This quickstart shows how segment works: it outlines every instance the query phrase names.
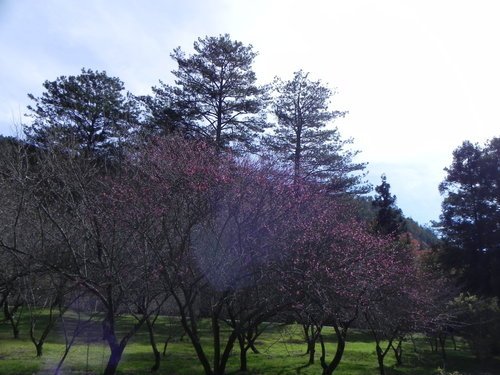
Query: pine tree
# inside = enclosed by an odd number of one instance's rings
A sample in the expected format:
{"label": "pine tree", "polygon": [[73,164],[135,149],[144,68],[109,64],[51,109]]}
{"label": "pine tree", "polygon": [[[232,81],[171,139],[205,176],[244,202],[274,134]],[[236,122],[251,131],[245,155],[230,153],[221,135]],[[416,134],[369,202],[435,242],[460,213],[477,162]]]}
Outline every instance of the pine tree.
{"label": "pine tree", "polygon": [[171,55],[178,65],[178,69],[172,72],[176,78],[176,85],[173,89],[175,105],[184,118],[189,121],[196,132],[213,142],[217,149],[221,150],[228,147],[244,149],[253,149],[257,135],[263,131],[264,123],[258,115],[263,107],[265,90],[256,84],[256,76],[252,68],[253,61],[257,54],[253,50],[251,45],[246,46],[241,42],[231,40],[229,34],[216,37],[199,38],[194,44],[195,54],[187,56],[178,46]]}
{"label": "pine tree", "polygon": [[318,181],[327,185],[334,191],[364,193],[369,190],[362,180],[363,175],[358,175],[366,166],[362,163],[354,163],[353,159],[358,152],[345,149],[353,141],[342,139],[337,128],[329,126],[337,118],[345,116],[346,112],[329,110],[329,105],[333,92],[320,81],[309,80],[309,74],[299,70],[290,81],[286,81],[276,78],[273,87],[274,102],[273,109],[277,122],[274,127],[273,132],[264,139],[264,143],[271,152],[276,153],[281,161],[292,168],[295,178],[301,178]]}
{"label": "pine tree", "polygon": [[104,72],[82,69],[81,74],[74,76],[62,76],[53,81],[46,81],[43,85],[46,91],[39,98],[29,93],[28,97],[34,101],[34,106],[28,106],[33,122],[25,127],[25,131],[28,141],[42,147],[72,147],[86,156],[95,156],[108,154],[121,145],[131,134],[132,130],[137,123],[137,113],[132,100],[123,93],[124,87],[123,82],[118,78],[109,76]]}

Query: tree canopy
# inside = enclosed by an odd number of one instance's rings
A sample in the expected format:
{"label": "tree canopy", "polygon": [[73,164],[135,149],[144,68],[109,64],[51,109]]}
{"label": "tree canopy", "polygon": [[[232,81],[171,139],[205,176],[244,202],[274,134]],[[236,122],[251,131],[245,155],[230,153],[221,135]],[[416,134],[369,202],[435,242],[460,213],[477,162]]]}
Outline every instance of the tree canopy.
{"label": "tree canopy", "polygon": [[43,85],[45,91],[41,97],[36,97],[32,94],[27,95],[34,101],[34,106],[28,106],[33,122],[24,128],[29,141],[42,147],[51,146],[73,146],[86,155],[101,155],[110,152],[128,138],[133,131],[136,124],[136,112],[132,102],[124,92],[123,82],[118,78],[108,76],[105,71],[100,72],[89,69],[82,69],[81,74],[74,76],[60,76],[54,81],[46,81]]}
{"label": "tree canopy", "polygon": [[390,189],[390,185],[387,181],[387,177],[384,173],[381,177],[381,184],[375,187],[377,194],[372,202],[373,207],[376,209],[375,230],[377,232],[386,235],[390,235],[397,236],[406,230],[405,221],[401,210],[396,205],[396,196],[391,194]]}
{"label": "tree canopy", "polygon": [[352,162],[357,152],[346,149],[352,141],[342,139],[337,128],[332,127],[332,122],[337,118],[345,116],[347,112],[330,110],[329,106],[333,93],[324,83],[319,80],[314,81],[309,78],[309,74],[301,70],[294,73],[293,79],[286,81],[276,77],[273,86],[273,112],[277,121],[271,134],[265,138],[265,143],[270,151],[276,154],[284,164],[292,167],[296,178],[303,178],[322,182],[329,186],[331,190],[344,191],[367,192],[367,186],[362,186],[362,177],[358,173],[365,168],[365,164]]}
{"label": "tree canopy", "polygon": [[494,295],[500,297],[500,277],[498,273],[500,265],[500,138],[494,138],[486,142],[483,146],[466,141],[453,152],[453,161],[450,167],[446,168],[447,175],[439,188],[441,193],[444,197],[442,205],[442,212],[439,225],[445,244],[445,249],[442,259],[444,265],[455,273],[459,280],[469,291],[490,296]]}
{"label": "tree canopy", "polygon": [[175,104],[186,120],[189,120],[197,132],[213,142],[219,150],[229,146],[250,148],[256,139],[256,134],[262,132],[264,125],[263,121],[257,116],[264,105],[263,96],[265,90],[256,84],[256,76],[251,67],[257,54],[251,45],[245,45],[241,42],[232,40],[228,34],[215,37],[199,38],[193,45],[195,53],[189,56],[178,47],[170,56],[176,61],[178,68],[172,72],[176,78],[176,85],[173,89]]}

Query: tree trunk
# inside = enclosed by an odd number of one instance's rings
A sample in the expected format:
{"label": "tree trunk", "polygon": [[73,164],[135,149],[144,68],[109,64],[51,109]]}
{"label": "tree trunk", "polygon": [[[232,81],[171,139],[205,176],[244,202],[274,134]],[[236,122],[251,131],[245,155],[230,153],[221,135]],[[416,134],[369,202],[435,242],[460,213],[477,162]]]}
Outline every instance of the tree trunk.
{"label": "tree trunk", "polygon": [[54,372],[54,375],[59,375],[63,364],[69,352],[69,350],[67,347],[57,366]]}
{"label": "tree trunk", "polygon": [[326,361],[325,363],[326,367],[323,367],[323,371],[322,374],[325,375],[329,375],[333,374],[333,373],[340,363],[345,349],[345,339],[343,338],[338,337],[338,340],[337,347],[335,355],[333,359],[328,366],[327,364],[326,366]]}
{"label": "tree trunk", "polygon": [[248,370],[247,363],[247,351],[248,350],[244,349],[240,352],[240,371],[245,372],[249,371]]}
{"label": "tree trunk", "polygon": [[254,354],[260,354],[260,352],[255,346],[254,341],[251,341],[249,344],[250,348]]}
{"label": "tree trunk", "polygon": [[322,335],[320,335],[319,338],[320,343],[321,347],[321,350],[320,363],[322,367],[323,368],[327,367],[326,360],[326,351],[324,341]]}
{"label": "tree trunk", "polygon": [[240,350],[240,372],[244,372],[248,371],[247,364],[247,353],[248,347],[245,346],[245,340],[243,336],[244,335],[238,335],[238,339]]}
{"label": "tree trunk", "polygon": [[307,345],[307,349],[305,354],[309,354],[310,348],[309,341],[310,343],[309,326],[308,324],[302,324],[303,329],[304,331],[304,335]]}
{"label": "tree trunk", "polygon": [[412,336],[414,335],[410,335],[410,339],[411,339],[413,345],[413,349],[414,353],[418,353],[417,343],[416,342],[414,337]]}
{"label": "tree trunk", "polygon": [[229,359],[229,356],[231,352],[235,342],[237,338],[237,334],[233,331],[227,340],[226,345],[221,357],[220,358],[220,362],[218,365],[218,369],[216,373],[216,375],[224,375],[226,366]]}
{"label": "tree trunk", "polygon": [[259,335],[258,329],[258,325],[254,328],[249,328],[247,332],[247,344],[254,354],[260,354],[259,350],[255,347],[255,341],[260,334]]}
{"label": "tree trunk", "polygon": [[322,375],[331,375],[339,365],[343,355],[345,348],[347,331],[350,324],[350,322],[341,328],[335,321],[333,325],[337,338],[337,346],[334,358],[328,365],[326,362],[326,354],[324,342],[321,333],[318,333],[318,338],[319,338],[322,350],[322,354],[320,360],[323,370]]}
{"label": "tree trunk", "polygon": [[315,356],[315,352],[316,340],[312,337],[311,337],[308,342],[308,347],[307,351],[309,355],[309,359],[308,364],[310,365],[314,364]]}
{"label": "tree trunk", "polygon": [[399,340],[397,345],[395,348],[392,344],[391,346],[393,350],[397,363],[397,365],[402,365],[402,352],[403,354],[402,345],[402,340]]}
{"label": "tree trunk", "polygon": [[309,354],[309,358],[308,365],[314,364],[315,360],[316,343],[321,333],[321,328],[315,325],[309,324],[303,324],[304,333],[307,344],[307,349],[306,354]]}
{"label": "tree trunk", "polygon": [[19,331],[18,324],[11,320],[11,322],[13,337],[15,339],[19,339]]}
{"label": "tree trunk", "polygon": [[216,315],[212,315],[212,328],[213,340],[214,360],[213,358],[214,372],[216,374],[220,374],[220,328],[218,319]]}
{"label": "tree trunk", "polygon": [[111,352],[105,369],[102,375],[114,375],[116,372],[119,363],[123,354],[124,346],[118,344],[116,335],[115,331],[115,327],[114,312],[110,309],[102,323],[103,333],[103,337],[108,343]]}
{"label": "tree trunk", "polygon": [[8,297],[6,296],[3,301],[3,306],[5,319],[8,320],[12,328],[13,338],[15,339],[19,339],[19,330],[20,316],[22,312],[22,309],[16,322],[15,316],[14,316],[18,309],[21,305],[17,302],[16,301],[12,309],[9,309],[8,301]]}
{"label": "tree trunk", "polygon": [[[66,345],[65,350],[54,372],[54,375],[59,375],[63,364],[69,353],[70,349],[71,349],[76,338],[77,334],[75,333],[69,343],[67,341]],[[87,347],[87,350],[88,351],[88,345]],[[87,357],[87,358],[88,361],[88,357]],[[88,352],[87,355],[88,356]]]}
{"label": "tree trunk", "polygon": [[385,375],[384,360],[384,355],[383,351],[377,342],[376,349],[377,358],[379,369],[379,374],[381,375]]}
{"label": "tree trunk", "polygon": [[431,352],[436,352],[437,350],[437,339],[436,339],[432,337],[431,338],[430,336],[429,341],[431,348]]}
{"label": "tree trunk", "polygon": [[116,371],[124,350],[129,340],[140,328],[147,318],[145,317],[137,322],[125,335],[120,341],[118,341],[115,330],[115,316],[113,310],[109,309],[105,318],[102,323],[103,333],[103,338],[107,341],[111,351],[106,368],[103,375],[114,375]]}
{"label": "tree trunk", "polygon": [[36,351],[36,355],[37,357],[41,357],[43,354],[43,343],[45,342],[41,341],[39,343],[35,344]]}
{"label": "tree trunk", "polygon": [[[174,298],[178,306],[181,319],[181,324],[184,330],[184,334],[187,334],[194,348],[198,358],[204,369],[205,375],[214,375],[212,370],[208,359],[206,355],[200,342],[193,310],[191,305],[185,305],[179,295],[172,291],[172,295]],[[184,300],[189,302],[192,297],[188,292],[184,291],[183,290],[184,296]]]}
{"label": "tree trunk", "polygon": [[166,356],[166,352],[168,344],[171,338],[172,337],[168,336],[164,343],[163,352],[162,354],[164,358]]}
{"label": "tree trunk", "polygon": [[[71,338],[68,338],[68,333],[66,323],[63,316],[64,312],[60,307],[59,317],[60,316],[65,338],[65,350],[54,371],[54,375],[59,375],[62,367],[76,339],[81,333],[88,325],[92,319],[92,315],[84,322],[81,321],[81,316],[78,312],[78,318],[76,326],[73,330]],[[87,347],[87,365],[88,363],[88,345]],[[88,368],[86,372],[88,374]]]}
{"label": "tree trunk", "polygon": [[111,353],[106,367],[103,373],[103,375],[115,375],[116,373],[117,368],[122,356],[124,350],[124,346],[120,345],[117,345],[111,349]]}
{"label": "tree trunk", "polygon": [[150,318],[148,317],[146,320],[147,330],[148,328],[149,338],[154,357],[154,364],[151,368],[152,373],[153,372],[157,371],[160,367],[161,360],[161,356],[156,343],[154,335],[153,323],[152,323]]}
{"label": "tree trunk", "polygon": [[222,105],[223,100],[222,97],[222,93],[219,93],[219,95],[217,107],[217,116],[216,133],[216,137],[215,141],[216,147],[217,152],[218,152],[222,151],[223,147],[222,134],[222,126],[223,128],[222,119]]}
{"label": "tree trunk", "polygon": [[446,335],[444,334],[440,334],[438,337],[439,343],[441,350],[442,357],[443,361],[446,361],[446,348],[445,350]]}
{"label": "tree trunk", "polygon": [[45,328],[40,337],[38,340],[35,337],[35,322],[33,321],[31,322],[30,333],[30,338],[36,349],[36,356],[40,358],[43,354],[43,347],[45,340],[50,332],[55,322],[51,316],[48,324]]}
{"label": "tree trunk", "polygon": [[300,175],[301,169],[302,145],[302,120],[301,105],[297,100],[296,105],[296,109],[299,117],[296,125],[297,125],[295,136],[295,140],[296,144],[295,143],[294,162],[294,176],[296,183]]}
{"label": "tree trunk", "polygon": [[211,368],[210,364],[204,352],[201,344],[197,335],[189,332],[187,332],[188,335],[194,348],[197,355],[198,359],[201,363],[204,369],[206,375],[213,375],[214,373]]}

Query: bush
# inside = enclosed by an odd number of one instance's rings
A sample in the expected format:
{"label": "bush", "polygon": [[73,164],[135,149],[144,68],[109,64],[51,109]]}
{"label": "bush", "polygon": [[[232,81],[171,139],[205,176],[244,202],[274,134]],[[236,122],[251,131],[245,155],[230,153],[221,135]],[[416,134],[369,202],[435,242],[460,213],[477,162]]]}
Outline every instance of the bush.
{"label": "bush", "polygon": [[459,312],[457,317],[461,324],[459,332],[468,343],[472,351],[479,360],[490,358],[500,353],[500,343],[497,341],[500,336],[500,308],[497,297],[487,298],[466,294],[462,294],[453,301],[453,303]]}

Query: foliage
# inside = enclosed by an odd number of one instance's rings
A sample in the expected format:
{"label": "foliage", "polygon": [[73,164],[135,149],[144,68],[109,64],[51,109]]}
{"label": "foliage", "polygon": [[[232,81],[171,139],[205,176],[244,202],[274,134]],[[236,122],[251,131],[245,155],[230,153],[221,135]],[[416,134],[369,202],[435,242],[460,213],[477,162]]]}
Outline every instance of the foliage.
{"label": "foliage", "polygon": [[[399,295],[414,293],[415,283],[402,283],[402,276],[414,274],[409,252],[403,252],[391,238],[386,238],[369,233],[363,223],[357,222],[350,214],[351,210],[341,202],[325,195],[311,196],[309,187],[307,199],[301,206],[301,220],[294,220],[293,234],[289,234],[287,244],[291,249],[285,252],[291,254],[284,269],[283,292],[293,295],[301,315],[301,320],[313,325],[318,332],[322,332],[325,325],[331,325],[335,332],[338,345],[331,360],[326,358],[327,354],[322,344],[322,354],[320,358],[324,374],[332,374],[339,365],[349,336],[348,331],[366,309],[379,309],[392,293]],[[411,309],[400,314],[410,321]],[[384,310],[384,314],[388,315],[389,310]],[[320,333],[318,339],[322,342]],[[302,198],[307,194],[303,193]]]}
{"label": "foliage", "polygon": [[[137,308],[146,289],[150,290],[146,299],[151,305],[154,301],[154,291],[149,288],[153,274],[148,272],[148,259],[143,252],[136,252],[138,237],[137,230],[132,230],[105,196],[109,196],[109,179],[91,158],[68,153],[63,146],[62,152],[49,148],[38,151],[33,163],[22,154],[24,169],[10,169],[10,179],[4,187],[9,194],[6,201],[11,211],[2,219],[5,224],[0,243],[4,255],[8,257],[7,264],[16,264],[19,269],[15,279],[25,280],[25,302],[32,310],[49,304],[51,311],[55,309],[64,310],[68,305],[63,306],[58,294],[71,286],[69,301],[80,294],[90,294],[94,299],[94,303],[105,313],[103,321],[103,335],[108,341],[112,352],[108,373],[112,373],[127,342],[149,313],[149,306]],[[116,319],[125,311],[137,314],[138,324],[120,340],[114,329]],[[44,330],[40,339],[32,339],[37,348],[42,345],[46,335]],[[40,288],[45,282],[49,283],[44,289]],[[33,286],[35,277],[39,286]]]}
{"label": "foliage", "polygon": [[181,134],[194,136],[193,131],[189,123],[189,119],[183,117],[183,113],[181,108],[176,107],[176,102],[173,88],[160,81],[159,87],[152,87],[153,95],[149,95],[141,96],[137,98],[138,105],[141,109],[143,119],[140,129],[140,133],[142,137],[168,136],[174,134]]}
{"label": "foliage", "polygon": [[358,152],[347,149],[352,141],[341,139],[338,129],[330,127],[331,122],[337,118],[345,116],[346,112],[329,110],[329,105],[333,92],[320,81],[314,81],[309,78],[309,73],[301,71],[295,72],[292,80],[286,81],[276,78],[273,84],[273,109],[277,122],[274,127],[271,135],[265,138],[265,143],[270,151],[277,154],[284,164],[292,166],[295,176],[323,182],[327,184],[331,190],[343,192],[349,191],[361,193],[369,190],[358,173],[365,169],[365,164],[352,162]]}
{"label": "foliage", "polygon": [[434,247],[438,246],[440,241],[432,227],[425,225],[421,225],[417,222],[411,218],[405,217],[404,220],[405,220],[404,227],[406,227],[407,231],[411,234],[413,238],[417,239],[421,245],[420,247],[422,250],[426,249],[430,249]]}
{"label": "foliage", "polygon": [[[418,242],[420,250],[428,250],[439,245],[440,241],[435,231],[435,228],[420,224],[411,218],[406,216],[402,213],[403,222],[401,227],[405,228],[407,234],[409,234],[411,238]],[[374,203],[374,197],[370,196],[358,196],[353,200],[354,210],[357,218],[373,225],[377,219],[378,211],[377,207]]]}
{"label": "foliage", "polygon": [[[278,313],[291,307],[300,308],[321,325],[332,324],[339,344],[332,359],[328,360],[323,340],[321,361],[324,374],[331,374],[339,364],[344,351],[348,330],[357,318],[360,307],[379,302],[380,296],[375,291],[383,291],[396,277],[390,276],[397,270],[406,274],[398,252],[390,250],[390,242],[366,231],[364,223],[356,221],[346,201],[325,193],[321,185],[300,181],[264,162],[236,159],[229,154],[221,154],[206,142],[173,137],[152,139],[149,145],[131,151],[121,163],[119,173],[105,174],[89,159],[55,150],[45,150],[38,155],[37,168],[22,174],[5,186],[14,195],[8,200],[14,210],[7,217],[17,216],[22,219],[13,221],[1,243],[5,256],[25,260],[20,264],[28,270],[37,270],[35,275],[51,274],[75,284],[74,290],[96,300],[102,315],[103,334],[111,353],[104,373],[114,374],[127,344],[146,322],[150,329],[150,318],[159,312],[164,301],[170,297],[206,374],[224,374],[236,341],[240,344],[241,368],[246,368],[245,354],[253,334],[263,322],[277,318]],[[125,313],[133,314],[137,322],[120,337],[116,327],[118,319]],[[210,317],[211,346],[202,343],[198,316]],[[30,226],[30,230],[19,232],[20,224]],[[230,326],[226,337],[222,333],[221,326]],[[42,300],[50,294],[39,290]],[[34,301],[30,307],[35,308],[41,303]]]}
{"label": "foliage", "polygon": [[175,103],[173,108],[178,108],[184,119],[190,121],[196,132],[215,144],[216,148],[222,149],[230,146],[247,149],[252,147],[258,133],[263,131],[264,124],[257,115],[264,106],[263,95],[266,90],[256,85],[256,76],[252,69],[253,61],[257,55],[251,45],[247,46],[240,42],[232,40],[228,34],[215,37],[199,38],[193,45],[195,51],[193,55],[187,56],[178,46],[171,55],[178,65],[177,70],[172,72],[176,78],[176,85],[173,89]]}
{"label": "foliage", "polygon": [[28,140],[39,146],[45,147],[50,146],[67,147],[71,145],[87,156],[108,154],[127,140],[136,124],[136,114],[133,101],[123,94],[124,85],[117,77],[110,77],[104,72],[83,69],[78,76],[62,76],[53,81],[46,81],[43,85],[45,91],[40,98],[29,93],[30,99],[34,101],[34,106],[28,106],[30,112],[29,116],[33,118],[33,122],[25,127],[25,132]]}
{"label": "foliage", "polygon": [[[384,177],[373,205],[343,194],[366,192],[360,173],[365,165],[352,162],[356,153],[345,149],[351,142],[342,140],[330,122],[346,113],[327,109],[332,92],[319,81],[312,81],[301,70],[287,83],[276,78],[273,96],[277,125],[264,139],[280,160],[253,154],[258,136],[264,129],[265,90],[258,86],[251,66],[256,55],[252,48],[223,35],[201,39],[194,43],[195,54],[188,56],[178,47],[172,55],[178,65],[175,88],[161,83],[150,97],[124,96],[122,82],[103,73],[84,69],[79,76],[62,77],[44,84],[46,91],[30,109],[34,122],[25,128],[29,141],[0,140],[0,214],[0,305],[15,337],[27,334],[21,310],[28,309],[31,340],[40,356],[50,352],[52,330],[63,330],[64,348],[59,367],[77,345],[80,333],[93,342],[103,340],[109,358],[101,363],[104,374],[115,375],[128,347],[145,332],[155,361],[150,371],[160,371],[162,360],[158,346],[159,333],[165,335],[163,314],[173,314],[178,333],[187,336],[182,354],[198,358],[190,371],[221,375],[238,367],[242,372],[258,367],[258,347],[268,331],[286,336],[291,317],[308,327],[309,364],[314,365],[316,343],[322,347],[318,360],[324,375],[340,369],[355,326],[365,324],[374,336],[380,372],[392,362],[383,358],[392,347],[400,363],[404,336],[414,330],[439,330],[447,325],[437,291],[447,290],[447,286],[421,267],[410,242],[396,241],[394,237],[402,232],[402,217]],[[365,218],[376,210],[378,214],[378,231],[370,231]],[[67,311],[79,318],[72,326]],[[169,332],[164,348],[173,336]]]}
{"label": "foliage", "polygon": [[404,218],[401,210],[396,205],[396,196],[390,194],[390,186],[385,175],[381,175],[382,183],[374,188],[378,195],[374,199],[372,202],[373,207],[377,210],[377,214],[375,222],[375,231],[385,235],[398,236],[406,230]]}
{"label": "foliage", "polygon": [[480,360],[487,358],[491,358],[495,355],[500,354],[500,343],[497,338],[500,337],[500,306],[496,297],[490,298],[479,297],[475,295],[466,294],[462,294],[453,300],[452,305],[459,313],[457,318],[461,325],[457,331],[466,339],[475,355]]}
{"label": "foliage", "polygon": [[500,264],[500,215],[500,180],[500,138],[493,138],[483,146],[466,141],[453,152],[453,161],[450,167],[445,169],[447,173],[445,180],[440,184],[440,190],[444,197],[439,225],[444,242],[444,251],[441,258],[442,264],[455,275],[466,290],[483,295],[500,297],[500,279],[498,271]]}

